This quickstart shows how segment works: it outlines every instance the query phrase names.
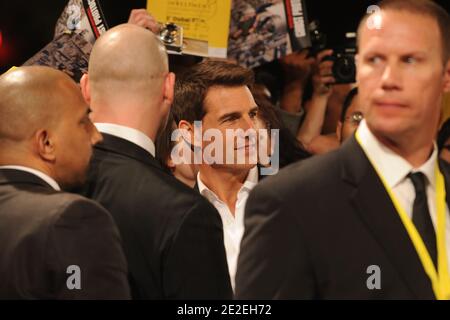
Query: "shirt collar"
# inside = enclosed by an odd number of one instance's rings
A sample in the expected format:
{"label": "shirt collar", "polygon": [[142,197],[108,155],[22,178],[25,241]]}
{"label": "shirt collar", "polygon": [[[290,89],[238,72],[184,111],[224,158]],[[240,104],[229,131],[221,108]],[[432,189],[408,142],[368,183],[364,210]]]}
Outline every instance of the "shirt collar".
{"label": "shirt collar", "polygon": [[437,150],[436,145],[434,145],[433,152],[429,159],[419,168],[415,169],[406,160],[384,145],[375,137],[368,127],[366,122],[364,119],[360,124],[357,131],[362,145],[379,171],[383,173],[383,177],[385,178],[388,185],[393,188],[403,181],[410,172],[422,172],[427,178],[430,184],[434,188],[435,186],[435,164],[437,160]]}
{"label": "shirt collar", "polygon": [[54,189],[57,191],[61,191],[61,189],[57,182],[52,178],[46,174],[38,170],[31,168],[22,166],[14,165],[8,165],[4,166],[0,166],[0,169],[11,169],[23,171],[33,174],[37,176],[43,180],[48,184]]}
{"label": "shirt collar", "polygon": [[[259,167],[255,166],[251,169],[250,169],[246,179],[243,185],[239,191],[238,194],[242,192],[243,191],[250,191],[255,187],[258,182],[259,177],[258,176],[258,168]],[[197,177],[197,182],[200,193],[202,195],[209,199],[210,201],[213,200],[220,201],[220,200],[215,193],[206,186],[202,181],[200,177],[200,172],[198,172]]]}
{"label": "shirt collar", "polygon": [[241,189],[246,189],[249,191],[253,189],[256,185],[258,182],[259,177],[258,176],[258,166],[254,166],[249,172],[245,181]]}
{"label": "shirt collar", "polygon": [[137,145],[142,148],[148,152],[155,158],[155,145],[153,141],[146,135],[142,132],[138,130],[128,127],[120,125],[108,123],[95,123],[95,125],[100,132],[108,134],[124,139]]}

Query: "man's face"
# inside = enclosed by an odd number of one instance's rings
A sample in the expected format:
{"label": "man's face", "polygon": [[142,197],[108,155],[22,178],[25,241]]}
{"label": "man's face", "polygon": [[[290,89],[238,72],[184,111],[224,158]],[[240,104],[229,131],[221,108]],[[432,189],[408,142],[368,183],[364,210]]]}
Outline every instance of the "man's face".
{"label": "man's face", "polygon": [[352,100],[350,105],[346,111],[345,117],[343,123],[339,122],[339,126],[338,130],[340,137],[340,142],[342,143],[354,134],[358,127],[360,122],[364,115],[364,109],[360,103],[359,104],[358,95],[355,95]]}
{"label": "man's face", "polygon": [[[206,113],[202,121],[203,133],[209,129],[217,129],[223,138],[222,159],[221,164],[216,164],[213,166],[225,166],[229,168],[242,169],[247,169],[252,168],[256,162],[251,159],[256,159],[257,141],[255,134],[252,136],[239,134],[240,140],[236,136],[231,139],[227,139],[227,130],[233,130],[228,132],[235,132],[234,130],[241,129],[241,133],[245,132],[250,129],[256,133],[255,125],[258,108],[249,89],[245,86],[233,87],[216,86],[208,89],[204,105]],[[230,164],[226,164],[227,158],[234,158],[234,163]],[[212,142],[203,142],[203,151],[208,145]],[[238,160],[243,158],[245,163],[238,164]]]}
{"label": "man's face", "polygon": [[62,118],[54,132],[54,137],[56,152],[55,173],[57,182],[64,188],[78,186],[84,183],[86,178],[86,174],[92,153],[92,146],[102,139],[101,135],[91,121],[89,117],[89,109],[79,91],[74,84],[75,91],[72,90],[67,96],[65,109],[62,114]]}
{"label": "man's face", "polygon": [[432,140],[436,134],[440,111],[442,95],[448,76],[444,71],[440,33],[436,22],[430,17],[412,13],[388,10],[381,12],[381,29],[368,29],[367,25],[360,30],[359,53],[357,61],[357,79],[359,90],[359,98],[366,106],[365,118],[369,127],[376,136],[396,142],[412,136],[427,142]]}

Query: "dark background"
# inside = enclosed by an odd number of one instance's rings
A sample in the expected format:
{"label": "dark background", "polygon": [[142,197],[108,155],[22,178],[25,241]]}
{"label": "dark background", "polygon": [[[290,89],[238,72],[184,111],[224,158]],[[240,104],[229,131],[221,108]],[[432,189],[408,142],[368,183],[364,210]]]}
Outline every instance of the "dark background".
{"label": "dark background", "polygon": [[[68,0],[0,0],[0,74],[14,65],[19,66],[52,40],[56,21]],[[340,43],[344,37],[345,32],[355,31],[360,18],[365,12],[368,6],[378,1],[354,0],[340,0],[336,1],[324,0],[306,0],[309,20],[318,19],[321,25],[321,29],[327,36],[329,45],[333,46]],[[146,0],[103,0],[102,4],[107,20],[111,26],[127,21],[129,11],[133,8],[146,7]],[[450,1],[446,0],[437,1],[450,12]]]}

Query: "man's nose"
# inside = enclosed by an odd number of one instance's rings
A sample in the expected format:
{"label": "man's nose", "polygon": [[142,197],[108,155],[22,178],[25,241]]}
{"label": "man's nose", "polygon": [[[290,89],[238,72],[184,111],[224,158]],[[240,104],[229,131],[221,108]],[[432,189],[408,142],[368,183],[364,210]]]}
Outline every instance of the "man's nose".
{"label": "man's nose", "polygon": [[401,88],[402,84],[402,78],[401,69],[396,62],[389,62],[384,69],[383,72],[381,79],[381,85],[384,90],[397,90]]}
{"label": "man's nose", "polygon": [[247,115],[243,117],[243,129],[246,130],[251,129],[255,129],[256,120],[248,115]]}

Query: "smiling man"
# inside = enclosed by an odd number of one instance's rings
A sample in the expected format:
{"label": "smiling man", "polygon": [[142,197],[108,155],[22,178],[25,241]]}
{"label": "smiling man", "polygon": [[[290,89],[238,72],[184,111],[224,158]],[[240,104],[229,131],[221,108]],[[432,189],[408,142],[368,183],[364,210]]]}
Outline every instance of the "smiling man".
{"label": "smiling man", "polygon": [[[258,108],[248,87],[253,81],[253,75],[251,71],[237,65],[219,61],[205,61],[193,67],[177,80],[175,87],[175,95],[173,111],[179,127],[188,134],[187,140],[193,144],[197,154],[201,156],[196,188],[204,196],[213,204],[218,211],[222,219],[224,230],[224,242],[231,281],[233,285],[241,238],[244,230],[243,221],[244,209],[248,195],[258,181],[258,173],[256,151],[256,136],[251,134],[256,132],[255,126]],[[195,121],[201,121],[201,131],[194,125]],[[197,139],[195,131],[201,133],[203,139]]]}
{"label": "smiling man", "polygon": [[412,299],[450,299],[450,285],[448,263],[450,244],[450,229],[448,208],[449,196],[444,196],[450,180],[450,172],[447,165],[438,161],[434,138],[437,132],[443,93],[450,90],[450,19],[448,13],[433,2],[425,0],[389,0],[379,3],[380,11],[362,20],[358,31],[359,51],[357,62],[357,78],[360,101],[366,105],[365,118],[361,123],[355,137],[350,137],[338,151],[294,165],[256,187],[248,199],[245,220],[246,230],[242,243],[236,280],[236,294],[238,298],[294,298]]}

